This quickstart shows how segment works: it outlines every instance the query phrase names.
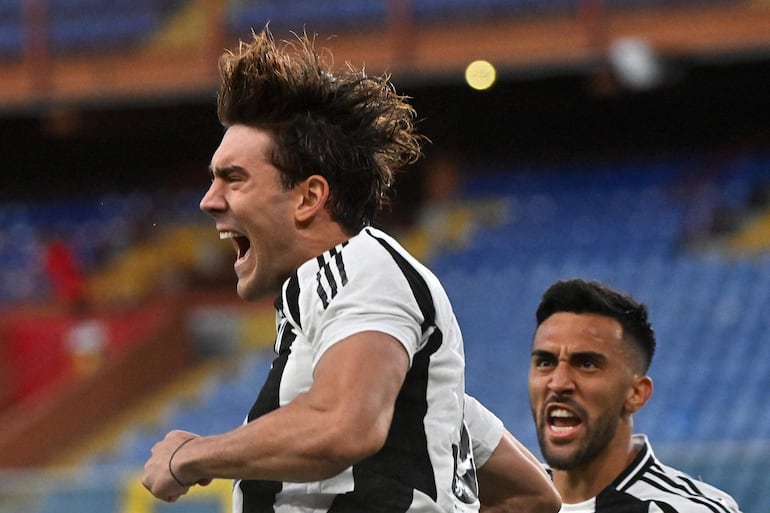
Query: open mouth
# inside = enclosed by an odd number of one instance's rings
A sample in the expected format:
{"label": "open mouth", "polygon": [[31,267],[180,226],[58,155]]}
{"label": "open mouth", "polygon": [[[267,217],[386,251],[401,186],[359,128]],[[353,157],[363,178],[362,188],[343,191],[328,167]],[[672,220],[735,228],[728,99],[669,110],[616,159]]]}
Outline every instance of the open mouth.
{"label": "open mouth", "polygon": [[581,418],[576,414],[565,408],[559,407],[554,407],[547,411],[546,419],[549,429],[556,434],[564,434],[572,432],[574,429],[582,423]]}
{"label": "open mouth", "polygon": [[220,239],[230,239],[232,242],[237,254],[238,260],[242,260],[247,256],[250,249],[250,242],[247,237],[237,232],[231,231],[222,231],[220,234]]}

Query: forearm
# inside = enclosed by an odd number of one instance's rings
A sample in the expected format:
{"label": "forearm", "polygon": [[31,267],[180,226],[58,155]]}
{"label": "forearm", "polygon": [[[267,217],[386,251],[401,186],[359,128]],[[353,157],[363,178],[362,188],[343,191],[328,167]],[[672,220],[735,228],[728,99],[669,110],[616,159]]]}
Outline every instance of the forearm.
{"label": "forearm", "polygon": [[338,474],[353,464],[379,451],[385,443],[392,418],[395,401],[408,368],[408,356],[399,342],[383,333],[362,332],[332,346],[315,368],[313,387],[283,406],[227,433],[203,437],[180,431],[173,431],[153,447],[151,458],[145,464],[143,483],[156,497],[171,501],[186,493],[193,484],[204,484],[215,478],[301,482],[322,480]]}
{"label": "forearm", "polygon": [[520,513],[556,513],[561,505],[561,500],[550,478],[534,455],[509,433],[505,431],[497,448],[485,465],[478,470],[478,474],[482,511],[489,513],[515,512]]}
{"label": "forearm", "polygon": [[183,482],[195,482],[200,479],[217,478],[240,479],[264,479],[295,482],[314,481],[334,476],[354,463],[379,449],[376,440],[368,441],[365,435],[358,436],[352,435],[356,430],[350,419],[331,411],[319,410],[309,405],[305,397],[300,396],[291,403],[254,421],[227,433],[199,438],[188,443],[174,458],[174,470]]}
{"label": "forearm", "polygon": [[391,423],[395,401],[408,368],[408,357],[401,344],[391,337],[380,333],[362,332],[331,347],[316,368],[314,385],[308,392],[300,395],[287,404],[231,432],[192,441],[180,451],[178,464],[182,475],[189,475],[190,481],[204,478],[261,479],[297,482],[314,481],[334,476],[353,464],[379,451],[385,442]]}

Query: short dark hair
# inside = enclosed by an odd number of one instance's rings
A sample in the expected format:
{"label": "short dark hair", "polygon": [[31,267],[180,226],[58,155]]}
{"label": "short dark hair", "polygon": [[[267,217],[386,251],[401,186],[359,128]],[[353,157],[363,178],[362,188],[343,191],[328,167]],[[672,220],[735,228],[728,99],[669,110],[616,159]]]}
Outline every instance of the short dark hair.
{"label": "short dark hair", "polygon": [[332,60],[329,51],[322,54],[315,48],[315,41],[306,34],[296,35],[294,40],[277,44],[267,27],[259,33],[253,33],[251,43],[241,42],[237,52],[226,52],[220,59],[221,86],[218,95],[218,117],[225,127],[240,124],[268,130],[273,136],[275,145],[270,158],[281,174],[282,185],[288,189],[315,173],[324,176],[330,184],[330,196],[327,207],[333,219],[351,234],[370,224],[378,211],[389,202],[389,191],[397,171],[419,159],[424,137],[415,133],[416,114],[407,97],[397,94],[388,75],[372,77],[348,64],[344,71],[333,72],[325,60]]}
{"label": "short dark hair", "polygon": [[616,319],[623,327],[623,335],[633,341],[643,356],[643,372],[647,372],[652,360],[656,347],[654,331],[648,319],[648,308],[628,294],[616,290],[600,282],[576,278],[554,282],[544,293],[536,312],[537,327],[541,325],[548,317],[559,312],[569,312],[578,314],[587,313],[602,315]]}

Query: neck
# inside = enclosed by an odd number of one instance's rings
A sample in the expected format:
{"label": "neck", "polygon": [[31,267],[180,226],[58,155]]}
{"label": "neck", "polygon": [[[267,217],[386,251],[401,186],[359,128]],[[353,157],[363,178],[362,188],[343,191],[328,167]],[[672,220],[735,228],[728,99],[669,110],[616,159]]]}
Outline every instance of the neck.
{"label": "neck", "polygon": [[299,231],[302,240],[301,244],[304,259],[301,263],[314,258],[321,254],[350,239],[354,234],[347,233],[338,223],[329,220],[326,222],[314,222]]}
{"label": "neck", "polygon": [[588,462],[578,467],[567,470],[553,469],[553,482],[560,494],[564,503],[570,504],[579,503],[596,496],[616,479],[631,463],[641,448],[633,441],[630,432],[621,436],[616,436],[612,443],[608,445],[602,453]]}

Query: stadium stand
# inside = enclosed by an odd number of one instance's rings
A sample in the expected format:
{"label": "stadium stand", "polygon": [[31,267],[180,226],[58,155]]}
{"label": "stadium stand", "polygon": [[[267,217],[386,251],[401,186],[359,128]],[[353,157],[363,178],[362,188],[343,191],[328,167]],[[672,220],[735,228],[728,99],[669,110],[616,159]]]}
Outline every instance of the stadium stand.
{"label": "stadium stand", "polygon": [[[306,25],[321,29],[327,28],[364,30],[373,26],[383,26],[387,21],[388,15],[393,15],[398,8],[406,9],[398,12],[409,14],[415,23],[442,23],[472,20],[488,20],[502,17],[576,13],[581,7],[581,0],[418,0],[389,2],[385,0],[362,2],[347,0],[343,1],[273,0],[231,0],[229,4],[227,15],[229,29],[237,34],[247,33],[252,27],[259,27],[268,22],[273,26],[294,28]],[[677,5],[686,4],[694,0],[625,0],[608,3],[609,8],[620,9],[654,5]],[[735,0],[711,0],[717,2],[728,3]]]}
{"label": "stadium stand", "polygon": [[106,0],[51,0],[41,3],[30,3],[26,9],[22,0],[3,0],[0,4],[0,57],[20,57],[23,53],[24,39],[31,36],[25,32],[25,22],[31,15],[33,7],[39,7],[41,20],[45,20],[42,26],[47,32],[47,40],[50,51],[56,54],[83,52],[99,53],[120,48],[124,50],[147,40],[156,30],[160,29],[167,17],[183,4],[185,0],[168,0],[135,2]]}
{"label": "stadium stand", "polygon": [[[603,280],[636,295],[647,302],[660,344],[651,372],[657,387],[652,401],[637,418],[638,430],[649,434],[661,456],[733,493],[745,511],[759,511],[767,503],[770,486],[770,426],[758,420],[756,411],[770,382],[764,363],[770,356],[766,317],[770,301],[770,258],[765,254],[724,254],[681,245],[681,235],[693,199],[681,194],[682,187],[689,187],[691,161],[667,161],[623,166],[467,174],[462,201],[504,200],[508,215],[498,225],[472,227],[467,247],[437,253],[432,263],[451,296],[466,338],[468,391],[485,401],[529,447],[536,447],[526,396],[527,351],[534,323],[533,314],[540,293],[556,279],[575,275]],[[81,460],[79,474],[93,475],[117,468],[127,471],[140,468],[152,444],[172,427],[213,434],[237,426],[270,367],[271,351],[249,351],[233,366],[206,374],[195,386],[197,391],[159,407],[150,423],[137,424],[120,435],[112,448]],[[763,155],[750,166],[737,165],[707,184],[724,193],[722,200],[736,204],[749,198],[751,189],[768,175],[770,156]],[[40,512],[58,512],[67,501],[60,496]]]}
{"label": "stadium stand", "polygon": [[2,0],[0,3],[0,59],[17,58],[22,54],[24,33],[23,28],[23,24],[22,3],[17,0]]}
{"label": "stadium stand", "polygon": [[[162,268],[193,269],[197,263],[195,257],[207,258],[196,250],[200,238],[210,238],[210,233],[203,234],[196,231],[196,226],[206,225],[207,218],[197,208],[198,192],[178,191],[173,198],[163,197],[164,211],[160,226],[152,211],[155,200],[149,194],[107,194],[88,200],[62,200],[30,203],[8,202],[0,211],[0,306],[21,302],[41,301],[51,293],[41,258],[47,243],[53,236],[59,236],[67,242],[79,264],[91,274],[90,294],[94,295],[93,300],[109,303],[120,301],[121,294],[127,302],[145,295]],[[152,253],[152,258],[143,259],[151,269],[124,271],[126,259],[142,260],[141,253]],[[132,246],[131,255],[125,251],[128,246]]]}
{"label": "stadium stand", "polygon": [[[449,291],[466,337],[469,391],[486,402],[531,449],[537,446],[524,389],[534,309],[540,292],[555,279],[577,275],[600,279],[631,292],[648,303],[661,347],[651,370],[657,388],[652,401],[637,418],[638,430],[649,434],[662,458],[733,493],[746,513],[770,508],[770,425],[763,418],[764,391],[770,386],[767,310],[770,305],[770,209],[760,193],[770,176],[770,154],[742,153],[716,174],[696,154],[619,164],[591,162],[554,167],[466,169],[460,201],[445,212],[451,244],[428,247],[437,241],[420,225],[403,239],[427,242],[423,252]],[[0,473],[0,513],[118,512],[226,511],[230,485],[224,482],[193,494],[183,506],[154,503],[136,479],[152,444],[172,427],[208,434],[238,426],[266,374],[273,354],[263,346],[271,321],[269,308],[245,311],[228,304],[197,308],[183,324],[204,362],[160,394],[152,393],[98,436],[72,447],[63,472]],[[160,289],[182,291],[196,279],[207,283],[221,279],[221,244],[212,236],[210,222],[196,210],[199,192],[180,192],[171,199],[172,211],[159,228],[152,224],[152,208],[158,201],[150,194],[113,194],[84,200],[37,203],[14,201],[0,204],[0,308],[34,304],[51,293],[40,257],[52,227],[65,234],[88,275],[89,296],[96,302],[127,307],[142,303]],[[114,48],[134,49],[161,36],[169,21],[183,9],[217,3],[188,0],[49,0],[51,57],[93,56]],[[275,27],[362,31],[382,39],[394,1],[230,0],[222,3],[227,36],[239,37],[269,21]],[[434,26],[468,20],[574,12],[590,3],[573,0],[413,0],[415,22]],[[0,0],[0,61],[23,59],[26,36],[22,0]],[[611,10],[684,5],[696,0],[627,0],[604,3]],[[664,31],[663,47],[674,47],[682,41]],[[36,108],[50,99],[43,93],[29,101]],[[739,5],[735,0],[712,0],[706,4]],[[101,95],[121,81],[102,83]],[[174,280],[159,279],[173,268]],[[177,90],[187,86],[181,73]],[[415,74],[424,72],[418,59]]]}
{"label": "stadium stand", "polygon": [[235,34],[246,34],[253,28],[263,26],[268,23],[277,29],[296,29],[306,25],[322,29],[331,27],[346,29],[353,27],[357,30],[363,30],[367,27],[380,26],[384,23],[386,4],[383,0],[367,2],[351,0],[338,1],[328,0],[317,1],[307,0],[296,0],[288,2],[277,0],[268,1],[230,1],[226,15],[228,29]]}

